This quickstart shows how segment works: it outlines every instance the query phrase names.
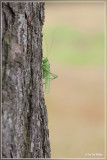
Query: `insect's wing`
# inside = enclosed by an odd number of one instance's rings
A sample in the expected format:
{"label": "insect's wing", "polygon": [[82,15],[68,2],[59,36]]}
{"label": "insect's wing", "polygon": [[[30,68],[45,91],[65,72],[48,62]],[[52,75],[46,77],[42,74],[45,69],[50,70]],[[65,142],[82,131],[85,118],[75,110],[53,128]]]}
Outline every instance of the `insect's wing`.
{"label": "insect's wing", "polygon": [[48,72],[46,72],[45,85],[46,94],[47,93],[49,93],[50,89],[50,65],[46,66],[49,68],[47,68]]}
{"label": "insect's wing", "polygon": [[43,79],[45,79],[46,75],[46,71],[44,69],[43,71]]}
{"label": "insect's wing", "polygon": [[50,89],[50,73],[47,72],[46,74],[45,83],[45,87],[46,93],[49,93]]}

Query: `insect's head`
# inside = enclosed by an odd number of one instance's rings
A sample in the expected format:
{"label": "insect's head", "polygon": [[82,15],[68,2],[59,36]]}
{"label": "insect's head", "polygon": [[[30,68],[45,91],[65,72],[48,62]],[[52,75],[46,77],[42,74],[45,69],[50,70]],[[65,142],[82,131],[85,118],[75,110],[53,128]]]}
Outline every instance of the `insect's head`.
{"label": "insect's head", "polygon": [[43,62],[46,63],[48,60],[47,56],[46,58],[43,58]]}

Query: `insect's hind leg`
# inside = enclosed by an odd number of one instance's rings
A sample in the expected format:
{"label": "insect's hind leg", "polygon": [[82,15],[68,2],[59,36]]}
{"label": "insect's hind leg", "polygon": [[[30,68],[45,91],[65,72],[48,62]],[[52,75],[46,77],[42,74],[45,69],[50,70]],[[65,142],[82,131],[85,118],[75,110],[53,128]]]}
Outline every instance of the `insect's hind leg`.
{"label": "insect's hind leg", "polygon": [[58,77],[58,76],[50,72],[50,74],[54,77],[51,79],[54,79]]}

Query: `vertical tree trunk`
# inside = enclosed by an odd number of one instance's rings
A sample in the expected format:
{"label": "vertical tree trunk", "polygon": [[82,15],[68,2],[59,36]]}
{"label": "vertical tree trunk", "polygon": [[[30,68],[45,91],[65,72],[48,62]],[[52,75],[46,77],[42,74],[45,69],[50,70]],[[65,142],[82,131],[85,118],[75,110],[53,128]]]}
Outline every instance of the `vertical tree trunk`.
{"label": "vertical tree trunk", "polygon": [[2,68],[3,74],[2,79],[3,77],[2,84],[2,157],[5,158],[50,158],[50,151],[49,134],[48,127],[47,112],[44,99],[42,80],[42,72],[41,68],[42,60],[42,33],[41,33],[44,20],[44,2],[3,2],[2,5]]}

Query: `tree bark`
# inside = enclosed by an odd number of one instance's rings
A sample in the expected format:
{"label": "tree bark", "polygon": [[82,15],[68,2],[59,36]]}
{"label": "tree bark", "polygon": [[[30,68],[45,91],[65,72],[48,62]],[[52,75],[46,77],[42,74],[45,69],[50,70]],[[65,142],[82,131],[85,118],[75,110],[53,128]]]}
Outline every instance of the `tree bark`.
{"label": "tree bark", "polygon": [[47,111],[45,104],[43,91],[42,74],[41,66],[42,64],[42,33],[41,33],[44,21],[44,2],[2,2],[2,73],[2,134],[2,158],[50,158],[50,147],[48,126]]}

